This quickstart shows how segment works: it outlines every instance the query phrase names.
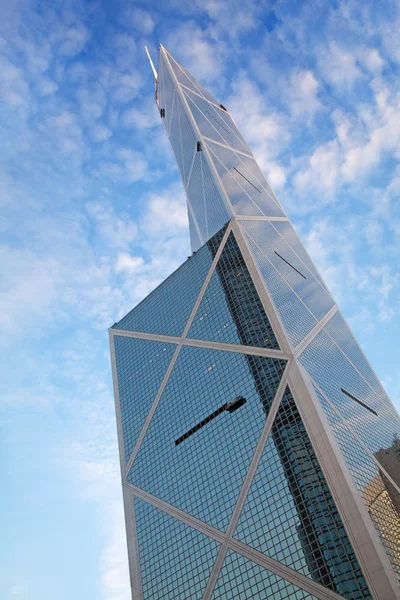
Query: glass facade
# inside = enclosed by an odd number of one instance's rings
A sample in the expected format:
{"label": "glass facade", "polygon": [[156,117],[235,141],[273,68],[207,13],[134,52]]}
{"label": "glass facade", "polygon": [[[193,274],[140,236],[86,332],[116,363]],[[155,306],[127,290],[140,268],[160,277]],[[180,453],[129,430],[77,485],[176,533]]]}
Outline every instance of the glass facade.
{"label": "glass facade", "polygon": [[[249,367],[249,358],[242,354],[192,347],[183,347],[180,353],[128,477],[129,482],[172,504],[221,530],[226,530],[265,421],[265,413],[275,393],[286,363],[276,359],[258,358],[259,374],[256,383]],[[239,395],[247,399],[246,404],[234,413],[224,413],[178,446],[174,446],[174,441],[226,402],[233,400]]]}
{"label": "glass facade", "polygon": [[119,336],[115,336],[114,341],[117,369],[119,399],[125,459],[127,463],[161,383],[177,345]]}
{"label": "glass facade", "polygon": [[[188,338],[193,338],[267,348],[279,349],[275,335],[269,322],[244,260],[241,254],[233,234],[230,234],[221,255],[188,334]],[[213,253],[218,249],[212,238],[207,244]]]}
{"label": "glass facade", "polygon": [[289,389],[287,388],[273,425],[271,433],[235,533],[236,537],[266,554],[347,598],[371,598],[369,591],[340,517]]}
{"label": "glass facade", "polygon": [[[400,573],[400,419],[348,327],[332,297],[226,108],[199,84],[162,46],[159,59],[156,99],[180,172],[187,197],[192,256],[110,330],[124,490],[129,552],[132,577],[136,577],[133,600],[178,599],[220,600],[247,599],[295,600],[340,597],[350,600],[394,600],[400,597],[394,574]],[[347,477],[329,472],[329,457],[335,453]],[[360,494],[352,509],[347,499]]]}
{"label": "glass facade", "polygon": [[229,550],[226,557],[211,600],[236,600],[239,596],[241,600],[253,600],[255,597],[258,600],[269,600],[273,598],[281,600],[317,600],[315,597],[271,572],[263,568],[231,550]]}
{"label": "glass facade", "polygon": [[137,527],[141,572],[143,584],[144,597],[153,600],[169,600],[186,599],[200,600],[217,554],[219,547],[218,543],[164,513],[151,505],[136,498],[134,504]]}

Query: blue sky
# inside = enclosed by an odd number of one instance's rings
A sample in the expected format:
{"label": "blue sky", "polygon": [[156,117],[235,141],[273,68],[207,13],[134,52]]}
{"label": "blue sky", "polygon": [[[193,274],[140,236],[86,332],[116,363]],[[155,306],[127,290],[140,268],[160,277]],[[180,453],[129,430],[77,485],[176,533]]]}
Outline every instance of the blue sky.
{"label": "blue sky", "polygon": [[190,254],[183,187],[153,100],[153,82],[142,46],[148,44],[155,59],[159,41],[229,108],[396,405],[400,404],[398,362],[399,314],[400,178],[399,3],[394,0],[334,1],[196,0],[136,3],[116,1],[3,0],[0,5],[0,95],[1,307],[1,452],[3,489],[1,507],[3,540],[0,585],[7,600],[129,600],[129,590],[109,359],[107,329],[179,265]]}

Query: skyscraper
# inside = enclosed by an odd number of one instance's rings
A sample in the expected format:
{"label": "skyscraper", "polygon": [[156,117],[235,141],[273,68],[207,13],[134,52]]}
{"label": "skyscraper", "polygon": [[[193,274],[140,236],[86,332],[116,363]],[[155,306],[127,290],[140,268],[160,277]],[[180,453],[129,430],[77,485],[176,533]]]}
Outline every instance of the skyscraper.
{"label": "skyscraper", "polygon": [[180,171],[187,196],[192,255],[145,299],[110,329],[110,339],[133,600],[321,599],[359,599],[392,600],[400,598],[400,539],[398,452],[394,450],[400,431],[400,419],[347,325],[324,282],[307,253],[226,108],[209,93],[161,46],[156,81],[156,101]]}

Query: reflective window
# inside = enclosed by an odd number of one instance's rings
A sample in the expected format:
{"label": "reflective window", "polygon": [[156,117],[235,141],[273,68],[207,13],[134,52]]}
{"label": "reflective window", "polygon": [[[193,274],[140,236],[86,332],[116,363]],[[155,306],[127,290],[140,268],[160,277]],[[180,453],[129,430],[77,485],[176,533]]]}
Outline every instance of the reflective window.
{"label": "reflective window", "polygon": [[[376,464],[349,430],[344,421],[332,408],[321,393],[315,388],[316,393],[334,433],[352,475],[370,516],[394,568],[400,579],[400,497],[397,491],[388,478],[380,472]],[[382,455],[393,454],[389,451],[398,446],[398,440],[393,440],[393,444],[389,448],[380,450],[376,454],[376,459],[385,460]],[[393,460],[394,469],[389,469],[389,476],[394,477],[395,481],[400,469],[397,458]]]}
{"label": "reflective window", "polygon": [[[243,222],[242,227],[251,240],[258,248],[282,280],[298,296],[298,303],[302,302],[316,320],[320,320],[335,304],[320,280],[315,278],[313,272],[309,270],[298,254],[294,252],[285,239],[277,230],[273,222],[252,221],[254,222]],[[296,314],[296,306],[292,306],[292,311]],[[276,306],[280,311],[280,304]]]}
{"label": "reflective window", "polygon": [[369,591],[311,444],[290,392],[287,388],[253,482],[235,533],[236,537],[271,557],[300,572],[348,599],[371,598]]}
{"label": "reflective window", "polygon": [[176,87],[172,78],[169,72],[168,67],[164,61],[165,60],[160,60],[158,70],[158,93],[160,105],[165,111],[165,125],[168,132],[170,126],[173,104],[176,90],[175,89]]}
{"label": "reflective window", "polygon": [[274,221],[271,225],[276,229],[298,258],[304,265],[306,276],[308,271],[320,282],[325,289],[327,289],[320,274],[317,270],[302,243],[290,221]]}
{"label": "reflective window", "polygon": [[131,331],[140,331],[175,336],[180,336],[183,331],[211,265],[213,257],[207,245],[205,245],[195,254],[186,261],[160,285],[113,327]]}
{"label": "reflective window", "polygon": [[245,233],[245,237],[253,256],[276,307],[282,322],[291,341],[293,346],[297,346],[304,338],[317,324],[317,320],[288,285],[282,276],[267,258],[263,250],[263,246],[258,246],[256,242]]}
{"label": "reflective window", "polygon": [[[189,88],[204,97],[208,100],[218,105],[218,101],[202,86],[198,83],[186,69],[181,65],[166,51],[171,66],[178,80],[178,82]],[[160,54],[160,60],[163,60],[161,52]]]}
{"label": "reflective window", "polygon": [[219,548],[218,543],[139,499],[135,498],[134,502],[144,600],[200,600],[209,576]]}
{"label": "reflective window", "polygon": [[196,150],[197,138],[196,134],[191,124],[178,94],[177,93],[175,100],[169,131],[169,138],[185,187],[187,184],[191,168]]}
{"label": "reflective window", "polygon": [[267,348],[280,349],[241,253],[232,232],[231,232],[223,250],[221,256],[198,309],[188,334],[188,338],[193,338]]}
{"label": "reflective window", "polygon": [[222,226],[229,221],[230,215],[225,203],[221,190],[218,188],[203,151],[195,152],[194,160],[187,188],[187,194],[202,237],[204,241],[209,240],[211,236],[221,229]]}
{"label": "reflective window", "polygon": [[[393,407],[380,386],[371,387],[368,382],[355,368],[326,332],[322,330],[298,358],[301,363],[351,427],[360,437],[372,453],[391,446],[394,436],[400,436],[400,420]],[[354,396],[378,414],[376,415],[369,411],[342,391],[342,389]]]}
{"label": "reflective window", "polygon": [[212,596],[212,600],[252,600],[317,600],[316,598],[298,587],[283,579],[277,575],[263,568],[231,550],[229,550],[220,573]]}
{"label": "reflective window", "polygon": [[183,88],[186,97],[188,101],[189,108],[199,128],[201,135],[212,139],[220,143],[225,144],[246,154],[250,154],[250,150],[244,142],[243,138],[238,133],[230,118],[227,124],[226,113],[197,94]]}
{"label": "reflective window", "polygon": [[126,463],[128,461],[156,394],[164,376],[176,347],[174,344],[168,344],[119,336],[114,336],[114,342],[122,427]]}
{"label": "reflective window", "polygon": [[397,413],[391,403],[381,383],[373,371],[342,315],[338,312],[329,320],[324,329],[333,340],[340,348],[365,380],[374,389],[375,395],[376,393],[397,417]]}
{"label": "reflective window", "polygon": [[272,216],[286,216],[282,208],[276,199],[266,180],[254,159],[235,152],[211,141],[207,141],[207,145],[211,152],[213,161],[231,201],[235,214],[239,215]]}
{"label": "reflective window", "polygon": [[[128,481],[218,528],[225,530],[228,524],[245,476],[257,444],[271,402],[274,396],[285,367],[286,361],[185,346],[180,353],[128,477]],[[217,409],[238,396],[244,396],[248,402],[233,413],[224,412],[176,447],[174,441]]]}

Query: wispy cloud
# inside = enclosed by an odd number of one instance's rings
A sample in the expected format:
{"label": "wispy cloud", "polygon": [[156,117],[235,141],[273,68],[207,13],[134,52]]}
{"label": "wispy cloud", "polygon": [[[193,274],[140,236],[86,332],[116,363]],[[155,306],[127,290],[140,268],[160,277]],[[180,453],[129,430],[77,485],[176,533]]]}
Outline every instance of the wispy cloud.
{"label": "wispy cloud", "polygon": [[[26,459],[40,449],[41,483],[57,478],[58,496],[51,506],[63,524],[62,501],[77,509],[68,525],[75,532],[74,552],[68,552],[70,574],[84,561],[90,571],[90,591],[76,584],[75,598],[101,597],[107,600],[126,600],[130,596],[106,330],[174,270],[190,254],[184,191],[155,106],[153,83],[142,47],[145,41],[155,50],[160,41],[228,106],[260,164],[295,221],[314,259],[395,396],[400,388],[394,377],[400,293],[398,258],[400,249],[399,172],[400,102],[397,78],[400,60],[399,9],[394,0],[382,4],[349,0],[328,7],[316,0],[291,5],[287,3],[207,1],[173,2],[167,7],[146,5],[60,2],[50,0],[41,5],[25,0],[0,3],[0,65],[1,141],[0,202],[2,207],[0,260],[3,268],[0,296],[0,319],[3,330],[2,395],[9,438],[5,440],[6,464],[23,478],[24,490],[37,490],[37,477]],[[9,596],[24,600],[30,597],[19,569],[25,572],[32,556],[22,557],[19,533],[27,540],[26,522],[14,525],[7,566]],[[31,595],[44,588],[33,571],[28,587]],[[55,561],[65,549],[65,539],[54,537]],[[92,560],[83,555],[81,530],[94,540],[86,545]],[[43,426],[43,434],[30,438],[33,420]],[[54,596],[52,585],[47,585],[42,600]],[[35,537],[35,547],[44,549],[45,542]],[[41,501],[46,503],[50,493],[46,488]],[[19,559],[12,561],[14,543]]]}

